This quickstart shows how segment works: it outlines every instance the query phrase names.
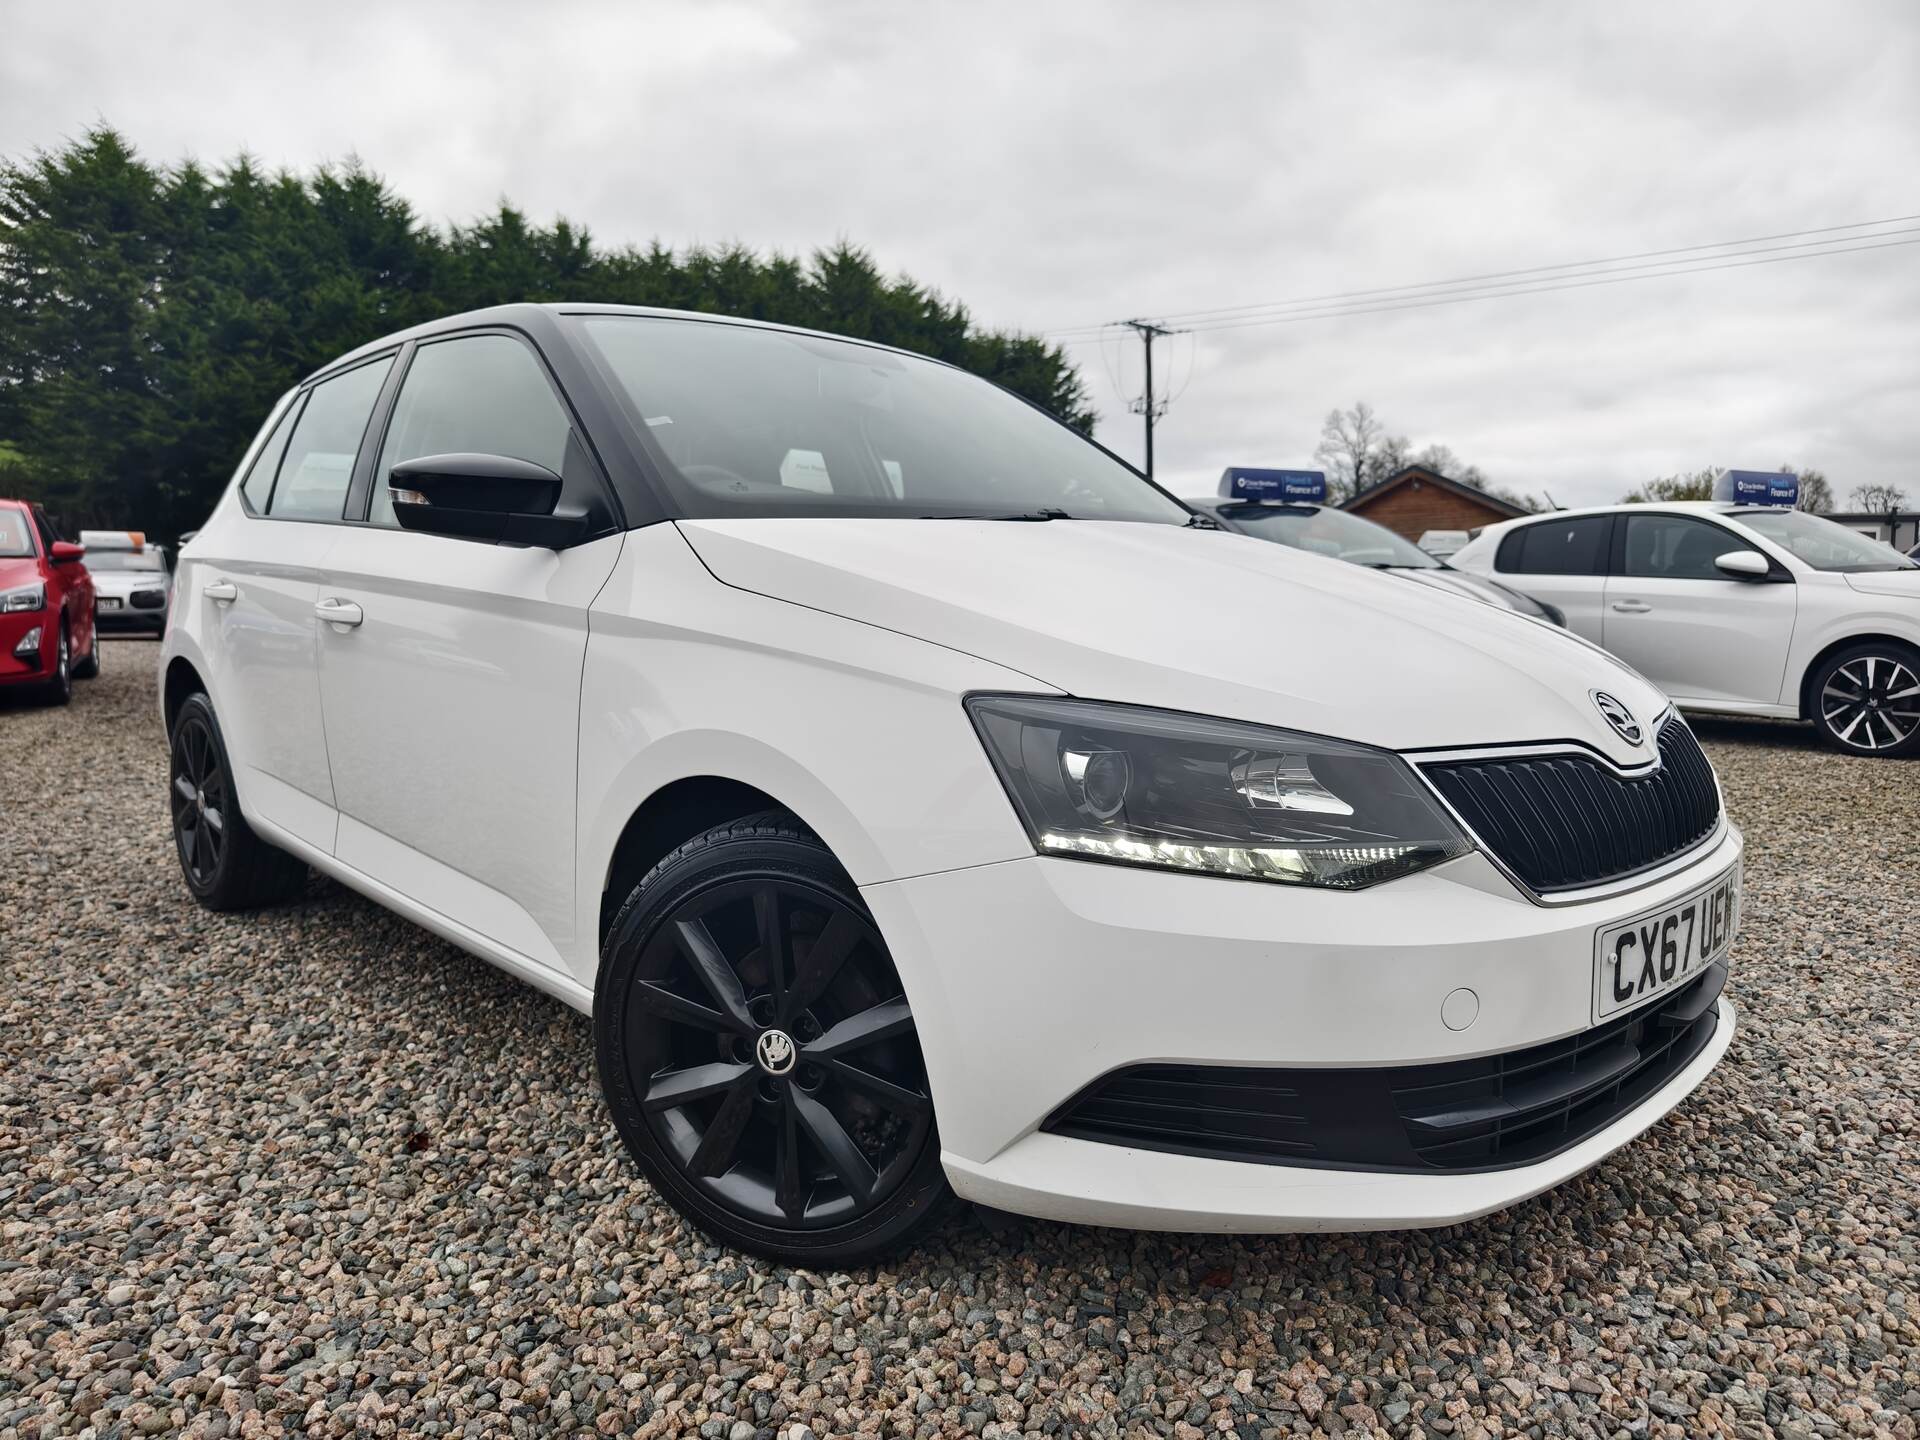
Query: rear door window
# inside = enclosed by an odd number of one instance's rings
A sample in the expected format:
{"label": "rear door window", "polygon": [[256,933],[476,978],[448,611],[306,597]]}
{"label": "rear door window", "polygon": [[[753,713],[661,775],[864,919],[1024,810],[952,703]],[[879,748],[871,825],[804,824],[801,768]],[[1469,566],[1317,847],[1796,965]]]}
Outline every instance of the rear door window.
{"label": "rear door window", "polygon": [[376,401],[392,364],[391,355],[315,385],[295,425],[265,511],[272,518],[308,520],[341,520],[354,463]]}
{"label": "rear door window", "polygon": [[1601,515],[1535,523],[1513,531],[1502,541],[1496,556],[1495,569],[1507,573],[1553,575],[1596,575],[1604,573],[1612,516]]}

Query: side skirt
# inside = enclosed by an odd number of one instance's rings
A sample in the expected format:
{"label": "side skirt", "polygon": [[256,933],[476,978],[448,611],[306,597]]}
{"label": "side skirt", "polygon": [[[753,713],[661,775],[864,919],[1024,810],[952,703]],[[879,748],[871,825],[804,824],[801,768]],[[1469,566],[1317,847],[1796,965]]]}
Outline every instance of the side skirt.
{"label": "side skirt", "polygon": [[583,1014],[591,1014],[593,992],[570,977],[494,941],[436,911],[415,902],[397,890],[326,853],[275,824],[249,814],[248,823],[265,839],[376,903],[558,999]]}

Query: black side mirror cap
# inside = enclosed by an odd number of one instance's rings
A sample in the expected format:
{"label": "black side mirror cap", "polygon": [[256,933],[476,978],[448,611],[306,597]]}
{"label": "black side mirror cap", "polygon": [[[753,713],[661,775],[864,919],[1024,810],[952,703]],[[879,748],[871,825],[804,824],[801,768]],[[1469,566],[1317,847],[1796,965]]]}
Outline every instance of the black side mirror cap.
{"label": "black side mirror cap", "polygon": [[403,529],[460,538],[561,549],[584,538],[589,524],[587,515],[557,510],[563,487],[562,477],[535,463],[508,456],[462,453],[421,457],[394,465],[387,479],[397,521]]}

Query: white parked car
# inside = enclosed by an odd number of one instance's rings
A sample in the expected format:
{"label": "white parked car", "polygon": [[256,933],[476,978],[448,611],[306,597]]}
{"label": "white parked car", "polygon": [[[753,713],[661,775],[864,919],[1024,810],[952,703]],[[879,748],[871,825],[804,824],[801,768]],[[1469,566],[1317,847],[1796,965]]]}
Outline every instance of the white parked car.
{"label": "white parked car", "polygon": [[164,632],[172,579],[164,546],[148,543],[141,532],[98,530],[83,530],[79,542],[87,548],[86,565],[94,580],[96,628],[103,633],[144,633],[156,636]]}
{"label": "white parked car", "polygon": [[1677,1104],[1725,1053],[1736,1022],[1721,992],[1739,907],[1742,843],[1694,737],[1655,689],[1577,638],[1481,603],[1212,528],[1101,449],[979,378],[896,350],[764,325],[627,309],[517,306],[447,319],[365,347],[310,378],[278,406],[181,564],[162,670],[174,833],[188,889],[221,910],[290,897],[311,865],[593,1016],[602,1086],[620,1134],[662,1195],[716,1237],[790,1260],[845,1265],[906,1241],[958,1195],[1027,1214],[1114,1225],[1234,1232],[1444,1225],[1513,1204],[1595,1165]]}
{"label": "white parked car", "polygon": [[1850,753],[1883,756],[1920,754],[1920,566],[1886,545],[1819,516],[1792,508],[1790,487],[1775,487],[1787,503],[1749,504],[1720,501],[1610,506],[1518,519],[1489,527],[1450,563],[1500,581],[1562,611],[1570,628],[1628,662],[1685,710],[1804,719],[1813,722],[1830,743]]}
{"label": "white parked car", "polygon": [[1455,555],[1469,543],[1471,536],[1468,530],[1427,530],[1422,533],[1417,546],[1429,555],[1439,559],[1448,559]]}

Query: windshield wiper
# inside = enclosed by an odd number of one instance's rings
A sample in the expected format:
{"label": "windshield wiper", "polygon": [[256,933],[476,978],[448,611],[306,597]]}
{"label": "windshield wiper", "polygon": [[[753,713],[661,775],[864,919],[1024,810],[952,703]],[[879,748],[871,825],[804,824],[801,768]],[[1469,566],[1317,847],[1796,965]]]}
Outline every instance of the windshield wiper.
{"label": "windshield wiper", "polygon": [[1070,520],[1075,518],[1064,510],[1053,507],[1042,507],[1033,511],[992,514],[960,514],[924,515],[917,518],[936,520],[979,520],[1002,521],[1039,522],[1058,520]]}

